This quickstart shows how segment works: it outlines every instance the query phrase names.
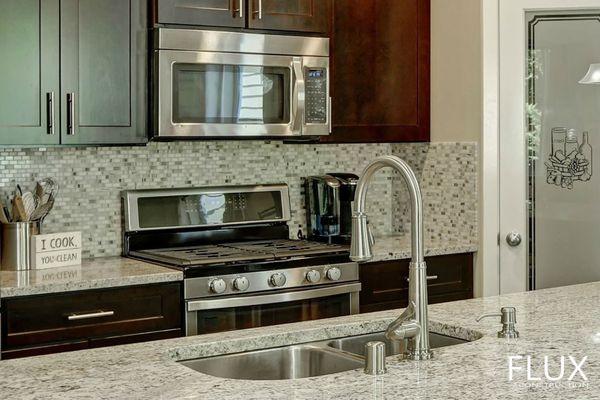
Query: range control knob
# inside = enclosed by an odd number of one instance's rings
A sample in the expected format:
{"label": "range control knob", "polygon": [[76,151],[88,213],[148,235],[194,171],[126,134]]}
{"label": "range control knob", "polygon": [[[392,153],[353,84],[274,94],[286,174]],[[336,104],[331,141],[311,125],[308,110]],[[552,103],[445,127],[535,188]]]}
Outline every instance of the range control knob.
{"label": "range control knob", "polygon": [[341,277],[341,271],[340,269],[336,267],[331,267],[333,268],[329,268],[326,273],[326,277],[330,280],[335,281],[339,280]]}
{"label": "range control knob", "polygon": [[210,281],[209,285],[210,291],[214,293],[219,294],[223,293],[227,289],[227,285],[225,281],[222,279],[218,278]]}
{"label": "range control knob", "polygon": [[270,280],[269,280],[271,284],[272,285],[276,287],[281,287],[285,285],[286,281],[286,276],[282,273],[273,273],[275,274],[271,275]]}
{"label": "range control knob", "polygon": [[317,270],[312,269],[314,270],[309,270],[306,274],[306,280],[311,283],[316,283],[320,281],[321,279],[321,273]]}
{"label": "range control knob", "polygon": [[245,291],[249,288],[250,284],[248,279],[247,278],[242,276],[243,277],[238,277],[233,280],[233,288],[239,291]]}

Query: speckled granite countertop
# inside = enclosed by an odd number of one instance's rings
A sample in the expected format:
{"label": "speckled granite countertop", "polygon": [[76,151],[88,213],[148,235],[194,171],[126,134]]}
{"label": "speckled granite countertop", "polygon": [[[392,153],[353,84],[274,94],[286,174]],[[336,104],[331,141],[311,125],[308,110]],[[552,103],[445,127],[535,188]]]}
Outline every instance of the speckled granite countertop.
{"label": "speckled granite countertop", "polygon": [[[375,237],[375,244],[372,249],[373,253],[373,258],[371,262],[402,259],[410,258],[411,254],[410,235],[393,235],[391,236],[381,236]],[[476,252],[478,248],[477,244],[467,241],[437,240],[433,241],[425,240],[425,256],[435,256],[449,254],[469,253]]]}
{"label": "speckled granite countertop", "polygon": [[4,298],[51,293],[125,286],[166,282],[182,280],[183,276],[182,272],[148,263],[122,257],[107,257],[88,260],[84,260],[81,266],[27,271],[0,271],[0,298]]}
{"label": "speckled granite countertop", "polygon": [[[436,349],[432,360],[420,362],[401,361],[394,357],[388,357],[388,373],[377,379],[358,370],[318,377],[284,381],[245,381],[220,379],[198,373],[174,362],[178,360],[382,331],[398,311],[384,312],[233,332],[168,340],[0,362],[0,394],[7,399],[295,399],[497,399],[588,399],[600,397],[600,282],[582,285],[435,305],[430,307],[431,330],[475,341],[470,343]],[[584,382],[578,374],[573,381],[566,381],[573,369],[568,360],[565,366],[565,378],[558,382],[539,381],[531,383],[526,382],[526,361],[522,359],[512,381],[508,380],[508,355],[533,356],[534,377],[543,376],[543,367],[538,364],[545,354],[552,357],[571,356],[579,362],[584,356],[588,357],[582,368],[588,380]],[[516,306],[520,339],[498,339],[495,334],[500,326],[499,321],[491,319],[475,322],[475,317],[484,313],[497,312],[501,306]],[[556,364],[551,372],[557,376]]]}
{"label": "speckled granite countertop", "polygon": [[[152,264],[122,257],[107,257],[88,260],[84,260],[82,266],[32,271],[0,271],[0,298],[4,298],[51,293],[155,283],[182,280],[183,276],[181,272]],[[390,260],[410,258],[410,241],[408,236],[384,236],[376,238],[372,262]],[[473,252],[477,251],[477,244],[441,240],[425,243],[426,252],[427,256]]]}

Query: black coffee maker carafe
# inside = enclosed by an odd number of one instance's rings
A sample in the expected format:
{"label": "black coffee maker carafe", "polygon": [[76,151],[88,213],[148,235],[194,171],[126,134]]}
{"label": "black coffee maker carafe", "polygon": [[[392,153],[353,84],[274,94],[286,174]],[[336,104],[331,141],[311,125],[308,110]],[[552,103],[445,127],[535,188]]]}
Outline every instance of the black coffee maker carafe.
{"label": "black coffee maker carafe", "polygon": [[352,204],[358,179],[357,175],[349,173],[331,173],[326,175],[309,177],[306,180],[306,198],[308,233],[309,238],[313,240],[325,241],[331,243],[350,243],[352,223]]}

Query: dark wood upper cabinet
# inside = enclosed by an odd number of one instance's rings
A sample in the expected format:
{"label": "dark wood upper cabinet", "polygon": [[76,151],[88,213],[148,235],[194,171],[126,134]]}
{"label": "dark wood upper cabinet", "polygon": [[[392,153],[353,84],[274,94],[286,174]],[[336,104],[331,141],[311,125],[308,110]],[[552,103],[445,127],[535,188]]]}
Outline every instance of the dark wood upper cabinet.
{"label": "dark wood upper cabinet", "polygon": [[111,144],[144,143],[147,139],[146,125],[147,35],[146,4],[144,0],[61,0],[61,89],[60,104],[62,119],[61,144]]}
{"label": "dark wood upper cabinet", "polygon": [[329,35],[331,23],[332,0],[151,0],[153,11],[152,19],[155,24],[172,25],[185,25],[194,26],[242,28],[265,31],[299,32],[324,36]]}
{"label": "dark wood upper cabinet", "polygon": [[51,124],[58,124],[59,118],[58,108],[51,105],[52,95],[56,101],[59,95],[59,0],[38,1],[28,0],[2,0],[0,4],[0,52],[2,56],[0,63],[0,144],[50,145],[59,143],[59,127]]}
{"label": "dark wood upper cabinet", "polygon": [[331,49],[333,134],[321,139],[326,142],[396,142],[429,141],[430,115],[430,0],[334,0]]}
{"label": "dark wood upper cabinet", "polygon": [[0,65],[0,145],[113,144],[146,143],[147,75],[147,0],[46,0],[42,1],[24,0],[1,0],[0,5],[0,50],[4,57]]}
{"label": "dark wood upper cabinet", "polygon": [[331,14],[331,2],[328,0],[249,0],[250,6],[250,13],[248,23],[248,27],[254,29],[277,30],[317,33],[325,35],[329,33]]}
{"label": "dark wood upper cabinet", "polygon": [[242,28],[245,27],[245,16],[246,0],[153,0],[157,2],[154,5],[156,14],[153,20],[159,24],[188,25],[199,25]]}

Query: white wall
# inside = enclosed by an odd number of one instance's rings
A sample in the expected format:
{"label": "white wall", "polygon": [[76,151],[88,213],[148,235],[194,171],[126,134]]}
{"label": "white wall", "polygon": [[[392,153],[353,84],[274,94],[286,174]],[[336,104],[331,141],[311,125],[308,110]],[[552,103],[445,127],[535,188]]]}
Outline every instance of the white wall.
{"label": "white wall", "polygon": [[481,0],[431,0],[431,142],[470,141],[478,142],[481,134],[482,120],[481,104],[482,98]]}
{"label": "white wall", "polygon": [[[480,153],[479,178],[478,193],[482,193],[481,143],[483,120],[482,97],[482,4],[482,0],[431,0],[431,142],[442,142],[468,141],[480,143]],[[479,218],[479,251],[477,256],[475,270],[475,296],[484,295],[481,236],[482,226]],[[482,198],[480,194],[479,215],[481,215]]]}

